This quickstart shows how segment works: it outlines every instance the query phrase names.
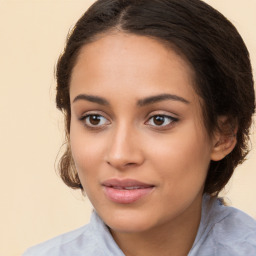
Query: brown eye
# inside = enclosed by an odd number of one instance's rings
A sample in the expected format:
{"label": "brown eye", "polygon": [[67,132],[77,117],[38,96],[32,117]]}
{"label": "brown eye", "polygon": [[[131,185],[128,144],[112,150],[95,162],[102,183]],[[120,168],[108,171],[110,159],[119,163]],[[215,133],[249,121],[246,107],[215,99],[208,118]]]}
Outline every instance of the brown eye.
{"label": "brown eye", "polygon": [[92,115],[88,117],[88,120],[91,125],[96,125],[100,124],[101,119],[100,116],[96,115]]}
{"label": "brown eye", "polygon": [[164,123],[166,118],[163,116],[154,116],[153,119],[153,123],[158,126],[165,124]]}
{"label": "brown eye", "polygon": [[147,122],[147,124],[148,124],[155,127],[168,127],[168,125],[172,124],[174,122],[178,121],[178,119],[171,116],[163,115],[155,115],[151,117]]}
{"label": "brown eye", "polygon": [[109,122],[106,118],[101,115],[93,114],[89,114],[79,119],[84,123],[84,125],[88,127],[92,127],[99,128],[104,126],[108,124],[109,124]]}

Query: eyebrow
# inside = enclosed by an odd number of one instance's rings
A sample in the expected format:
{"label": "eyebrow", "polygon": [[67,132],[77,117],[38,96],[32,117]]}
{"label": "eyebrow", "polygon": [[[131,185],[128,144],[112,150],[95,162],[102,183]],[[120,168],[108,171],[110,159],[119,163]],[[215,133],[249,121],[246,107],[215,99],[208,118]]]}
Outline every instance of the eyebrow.
{"label": "eyebrow", "polygon": [[73,103],[79,100],[84,100],[95,103],[102,105],[110,105],[108,101],[105,99],[97,96],[82,94],[80,94],[74,98]]}
{"label": "eyebrow", "polygon": [[[145,106],[146,105],[153,104],[162,101],[169,100],[178,101],[187,104],[191,103],[190,102],[182,97],[172,94],[158,94],[160,95],[156,95],[144,98],[137,101],[137,105],[141,107]],[[90,95],[84,94],[80,94],[74,98],[73,103],[80,100],[83,100],[95,103],[106,106],[109,106],[110,104],[107,100],[101,97]]]}
{"label": "eyebrow", "polygon": [[190,102],[182,97],[172,94],[161,94],[159,95],[151,96],[144,99],[139,100],[137,103],[138,106],[144,106],[150,104],[156,103],[162,101],[168,100],[179,101],[186,104],[189,104]]}

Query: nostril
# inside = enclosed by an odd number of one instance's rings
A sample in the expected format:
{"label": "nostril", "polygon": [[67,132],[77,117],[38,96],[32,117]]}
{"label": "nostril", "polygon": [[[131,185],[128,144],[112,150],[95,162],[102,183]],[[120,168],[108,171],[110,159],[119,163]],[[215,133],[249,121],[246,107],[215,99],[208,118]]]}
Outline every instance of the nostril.
{"label": "nostril", "polygon": [[136,165],[136,163],[127,163],[126,166]]}
{"label": "nostril", "polygon": [[106,161],[107,164],[112,167],[116,169],[123,170],[123,169],[134,168],[143,164],[144,160],[145,159],[138,159],[138,160],[136,163],[134,160],[134,162],[122,160],[110,160]]}
{"label": "nostril", "polygon": [[136,163],[129,162],[127,163],[123,162],[119,161],[121,162],[113,161],[107,161],[107,164],[113,166],[123,166],[124,167],[136,165]]}

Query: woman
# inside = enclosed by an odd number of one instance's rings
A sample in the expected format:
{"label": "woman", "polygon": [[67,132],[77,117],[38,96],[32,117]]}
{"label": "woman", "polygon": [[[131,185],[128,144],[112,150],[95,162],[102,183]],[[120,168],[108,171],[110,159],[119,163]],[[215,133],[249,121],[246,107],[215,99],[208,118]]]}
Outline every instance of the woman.
{"label": "woman", "polygon": [[248,152],[248,135],[255,107],[252,72],[247,49],[234,26],[218,12],[203,2],[196,0],[98,0],[79,20],[70,35],[64,51],[57,64],[57,107],[64,112],[66,123],[67,149],[60,162],[61,177],[68,186],[80,189],[87,195],[94,207],[91,221],[88,225],[29,249],[25,255],[124,255],[128,256],[161,255],[200,255],[204,256],[223,255],[256,255],[256,221],[237,209],[224,206],[218,195],[231,177],[236,166],[242,162]]}

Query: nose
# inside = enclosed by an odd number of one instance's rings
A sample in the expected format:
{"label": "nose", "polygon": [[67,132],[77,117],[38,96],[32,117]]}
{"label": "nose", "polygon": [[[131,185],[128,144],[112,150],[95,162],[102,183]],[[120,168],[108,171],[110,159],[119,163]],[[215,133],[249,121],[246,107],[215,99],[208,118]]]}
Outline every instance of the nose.
{"label": "nose", "polygon": [[141,165],[144,161],[144,157],[141,143],[139,143],[139,136],[138,132],[136,132],[134,128],[129,128],[125,125],[118,127],[112,131],[112,135],[110,138],[108,148],[106,154],[106,162],[110,165],[116,169],[121,170],[129,167],[133,167]]}

